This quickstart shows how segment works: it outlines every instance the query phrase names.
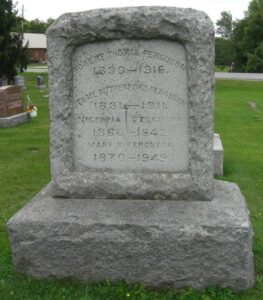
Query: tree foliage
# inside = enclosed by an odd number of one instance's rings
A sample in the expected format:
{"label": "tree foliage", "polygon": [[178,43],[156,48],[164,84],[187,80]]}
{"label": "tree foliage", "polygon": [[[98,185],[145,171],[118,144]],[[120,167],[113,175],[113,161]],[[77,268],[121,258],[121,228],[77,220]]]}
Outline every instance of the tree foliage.
{"label": "tree foliage", "polygon": [[220,37],[216,37],[215,42],[215,64],[218,65],[231,65],[234,60],[234,53],[232,43],[229,39],[222,38]]}
{"label": "tree foliage", "polygon": [[45,32],[50,25],[55,21],[53,18],[48,18],[47,21],[43,21],[38,19],[30,20],[31,21],[25,20],[24,21],[24,32],[33,33],[45,33]]}
{"label": "tree foliage", "polygon": [[0,3],[0,77],[4,77],[7,78],[8,82],[12,82],[13,78],[17,73],[17,69],[23,71],[26,67],[28,63],[28,57],[26,47],[23,47],[23,39],[22,32],[14,32],[19,27],[18,22],[17,12],[13,3],[12,0],[1,0]]}
{"label": "tree foliage", "polygon": [[248,59],[246,69],[247,72],[263,72],[263,41],[256,49],[254,54],[250,54],[248,55]]}
{"label": "tree foliage", "polygon": [[230,12],[224,11],[222,12],[221,13],[221,18],[216,22],[217,28],[216,32],[222,37],[228,39],[230,39],[231,38],[233,34],[233,30],[235,25],[235,22],[233,22],[232,14]]}
{"label": "tree foliage", "polygon": [[234,55],[233,36],[236,24],[233,20],[231,13],[226,11],[222,11],[224,12],[221,12],[221,17],[216,23],[217,27],[216,31],[220,36],[221,37],[216,37],[215,42],[215,61],[216,65],[232,65],[235,56]]}
{"label": "tree foliage", "polygon": [[[217,32],[221,37],[221,39],[225,39],[229,41],[232,46],[234,66],[234,71],[245,72],[263,72],[263,0],[252,0],[249,5],[248,10],[242,20],[233,21],[231,13],[227,12],[221,12],[221,19],[217,21]],[[226,42],[221,42],[216,44],[216,62],[220,60],[221,61],[228,65],[229,52],[223,49],[222,43],[226,46]]]}

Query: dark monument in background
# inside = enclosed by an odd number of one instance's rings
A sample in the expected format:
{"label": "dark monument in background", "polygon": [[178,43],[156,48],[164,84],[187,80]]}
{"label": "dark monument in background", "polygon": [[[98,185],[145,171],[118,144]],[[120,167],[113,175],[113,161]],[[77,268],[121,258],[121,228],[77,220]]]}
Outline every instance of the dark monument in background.
{"label": "dark monument in background", "polygon": [[23,99],[22,88],[17,85],[8,85],[6,86],[0,87],[0,127],[11,127],[25,122],[30,119],[29,118],[28,114],[24,111]]}
{"label": "dark monument in background", "polygon": [[0,117],[5,117],[14,115],[23,112],[23,101],[21,88],[18,86],[3,86],[5,87],[0,87]]}

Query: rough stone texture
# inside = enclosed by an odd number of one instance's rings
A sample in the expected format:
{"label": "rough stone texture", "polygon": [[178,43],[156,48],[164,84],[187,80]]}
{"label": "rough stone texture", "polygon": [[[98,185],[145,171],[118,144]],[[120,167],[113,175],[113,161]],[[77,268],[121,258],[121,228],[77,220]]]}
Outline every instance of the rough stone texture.
{"label": "rough stone texture", "polygon": [[223,168],[224,156],[224,152],[221,140],[219,134],[215,133],[214,135],[213,142],[214,160],[214,176],[223,176]]}
{"label": "rough stone texture", "polygon": [[71,199],[51,198],[49,186],[42,190],[38,195],[13,217],[8,221],[8,227],[14,263],[18,271],[40,278],[52,277],[61,278],[70,277],[87,281],[116,280],[124,279],[128,282],[141,282],[150,287],[169,287],[174,288],[189,287],[202,288],[212,285],[217,285],[221,287],[231,287],[237,290],[241,290],[251,287],[254,282],[254,276],[252,246],[253,232],[251,226],[245,201],[239,189],[236,184],[219,181],[215,181],[215,198],[210,202],[198,201],[188,201],[116,200]]}
{"label": "rough stone texture", "polygon": [[22,123],[24,123],[30,120],[29,114],[26,112],[18,114],[8,117],[1,117],[0,120],[0,127],[12,127],[18,125]]}
{"label": "rough stone texture", "polygon": [[[72,122],[73,156],[75,170],[96,169],[104,170],[110,168],[113,172],[128,171],[142,172],[149,171],[166,173],[187,172],[189,163],[189,145],[188,126],[186,57],[184,47],[179,43],[161,40],[132,40],[124,39],[120,42],[119,40],[88,44],[78,48],[73,55],[73,111]],[[86,59],[88,53],[90,60]]]}
{"label": "rough stone texture", "polygon": [[[213,198],[213,99],[214,77],[214,33],[213,24],[205,13],[189,9],[183,9],[168,7],[137,7],[133,8],[105,9],[62,15],[47,31],[50,99],[51,113],[51,166],[53,195],[64,197],[97,198],[112,199],[110,198],[147,199],[208,200]],[[189,160],[187,171],[179,172],[166,172],[158,170],[136,171],[126,168],[122,171],[117,171],[110,168],[83,168],[79,170],[75,168],[72,118],[74,105],[72,57],[79,47],[93,43],[117,40],[121,43],[124,39],[147,40],[164,40],[179,43],[184,47],[186,56],[188,82],[187,86],[188,96],[187,106],[188,122]]]}

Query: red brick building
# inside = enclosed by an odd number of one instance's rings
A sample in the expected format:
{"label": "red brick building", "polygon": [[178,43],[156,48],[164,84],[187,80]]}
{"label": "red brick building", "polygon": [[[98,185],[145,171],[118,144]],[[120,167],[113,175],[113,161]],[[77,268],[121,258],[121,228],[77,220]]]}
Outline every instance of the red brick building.
{"label": "red brick building", "polygon": [[28,48],[30,56],[30,61],[33,62],[46,62],[47,58],[46,51],[46,38],[45,34],[31,33],[24,33],[24,46],[28,41]]}

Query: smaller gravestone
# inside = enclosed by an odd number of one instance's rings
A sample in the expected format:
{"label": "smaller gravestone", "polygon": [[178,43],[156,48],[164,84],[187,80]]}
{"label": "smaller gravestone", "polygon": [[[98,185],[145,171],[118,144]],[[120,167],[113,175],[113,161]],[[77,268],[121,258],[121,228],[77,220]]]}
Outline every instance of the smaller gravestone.
{"label": "smaller gravestone", "polygon": [[24,112],[23,111],[23,107],[22,92],[20,86],[16,86],[12,85],[14,86],[5,86],[0,88],[0,117],[5,117],[10,116]]}
{"label": "smaller gravestone", "polygon": [[223,176],[223,169],[224,153],[223,146],[219,134],[215,133],[213,138],[213,142],[214,160],[214,176]]}
{"label": "smaller gravestone", "polygon": [[19,88],[20,86],[22,90],[26,89],[25,82],[25,80],[23,76],[19,75],[15,76],[14,77],[15,84],[19,86]]}
{"label": "smaller gravestone", "polygon": [[41,89],[44,89],[46,86],[44,81],[44,77],[42,76],[37,76],[36,79],[37,83],[37,87]]}
{"label": "smaller gravestone", "polygon": [[23,102],[22,91],[20,87],[16,85],[10,85],[12,86],[8,86],[0,87],[0,127],[12,127],[25,122],[29,120],[29,116],[27,112],[23,112]]}
{"label": "smaller gravestone", "polygon": [[0,78],[0,87],[8,85],[7,84],[7,80],[3,78]]}

